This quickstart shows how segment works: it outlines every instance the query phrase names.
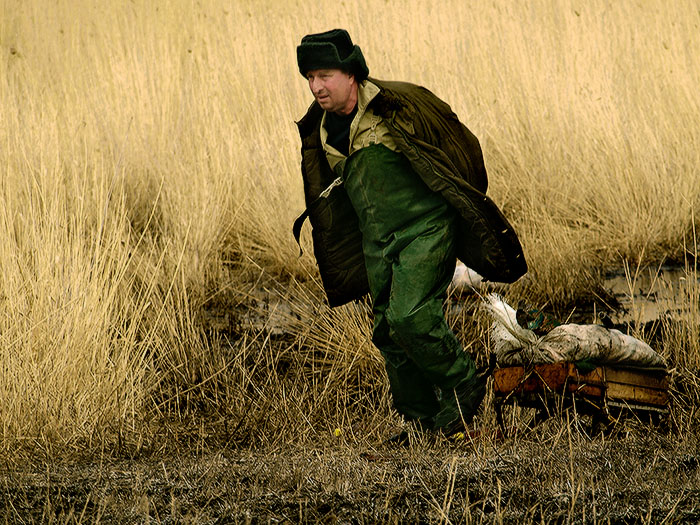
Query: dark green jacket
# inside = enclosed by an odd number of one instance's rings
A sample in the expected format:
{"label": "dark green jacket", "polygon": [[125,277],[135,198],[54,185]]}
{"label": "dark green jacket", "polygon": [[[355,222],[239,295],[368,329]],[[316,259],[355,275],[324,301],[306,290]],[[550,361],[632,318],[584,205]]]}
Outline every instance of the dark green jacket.
{"label": "dark green jacket", "polygon": [[[528,270],[520,243],[512,227],[497,207],[486,195],[487,179],[482,153],[477,139],[458,119],[449,106],[425,88],[408,83],[368,79],[380,88],[380,92],[369,105],[375,113],[383,117],[397,145],[429,188],[439,193],[459,212],[457,250],[458,258],[489,281],[514,282]],[[307,210],[313,229],[313,248],[330,306],[340,305],[363,296],[368,290],[361,235],[356,214],[342,186],[335,187],[325,199],[318,196],[337,178],[327,162],[320,138],[320,126],[323,110],[315,101],[304,117],[297,123],[302,141],[302,172]],[[295,226],[297,237],[302,224],[299,220]]]}

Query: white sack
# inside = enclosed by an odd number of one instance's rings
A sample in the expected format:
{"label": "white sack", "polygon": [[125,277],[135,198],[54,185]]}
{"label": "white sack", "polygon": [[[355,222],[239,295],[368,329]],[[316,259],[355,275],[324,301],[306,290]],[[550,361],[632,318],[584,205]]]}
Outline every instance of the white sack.
{"label": "white sack", "polygon": [[537,364],[564,361],[576,362],[585,359],[590,359],[600,364],[623,365],[650,368],[667,367],[663,358],[644,342],[614,329],[608,329],[599,325],[589,325],[567,324],[558,326],[542,337],[537,337],[535,333],[519,326],[516,319],[516,312],[498,294],[490,294],[485,301],[485,307],[494,320],[491,330],[491,336],[494,353],[499,364],[509,365]]}

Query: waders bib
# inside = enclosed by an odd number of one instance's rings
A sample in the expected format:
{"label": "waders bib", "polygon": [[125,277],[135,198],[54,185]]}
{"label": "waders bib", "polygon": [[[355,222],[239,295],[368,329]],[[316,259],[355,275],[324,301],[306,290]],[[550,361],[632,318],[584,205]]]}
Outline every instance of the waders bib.
{"label": "waders bib", "polygon": [[485,384],[476,377],[474,362],[464,351],[446,322],[443,311],[446,290],[452,278],[456,260],[454,244],[455,212],[438,193],[432,192],[415,172],[405,157],[380,144],[375,144],[361,149],[348,157],[343,168],[344,187],[358,216],[363,239],[363,248],[374,313],[373,341],[384,357],[395,408],[409,420],[418,421],[424,428],[449,430],[458,426],[463,419],[469,423],[483,396]]}

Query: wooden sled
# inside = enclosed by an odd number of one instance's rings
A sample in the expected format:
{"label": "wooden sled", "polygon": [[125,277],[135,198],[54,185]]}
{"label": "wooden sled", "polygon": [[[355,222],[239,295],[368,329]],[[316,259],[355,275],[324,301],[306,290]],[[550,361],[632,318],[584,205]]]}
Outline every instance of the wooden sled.
{"label": "wooden sled", "polygon": [[574,363],[568,362],[557,363],[533,365],[529,367],[511,366],[495,369],[493,373],[496,415],[499,426],[505,432],[502,410],[504,405],[513,404],[537,409],[535,422],[545,419],[562,409],[573,408],[577,413],[592,415],[592,432],[606,431],[624,413],[635,413],[641,418],[658,423],[669,414],[669,378],[666,371],[600,366],[587,373],[579,372]]}

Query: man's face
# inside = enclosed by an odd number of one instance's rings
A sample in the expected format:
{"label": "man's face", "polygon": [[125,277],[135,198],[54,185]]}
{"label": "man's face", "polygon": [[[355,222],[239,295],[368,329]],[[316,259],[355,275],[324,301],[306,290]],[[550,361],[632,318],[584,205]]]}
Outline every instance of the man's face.
{"label": "man's face", "polygon": [[357,99],[357,85],[355,82],[354,76],[338,69],[321,69],[317,70],[312,70],[307,73],[307,77],[310,89],[320,106],[326,111],[337,113],[344,115],[350,113],[354,107]]}

